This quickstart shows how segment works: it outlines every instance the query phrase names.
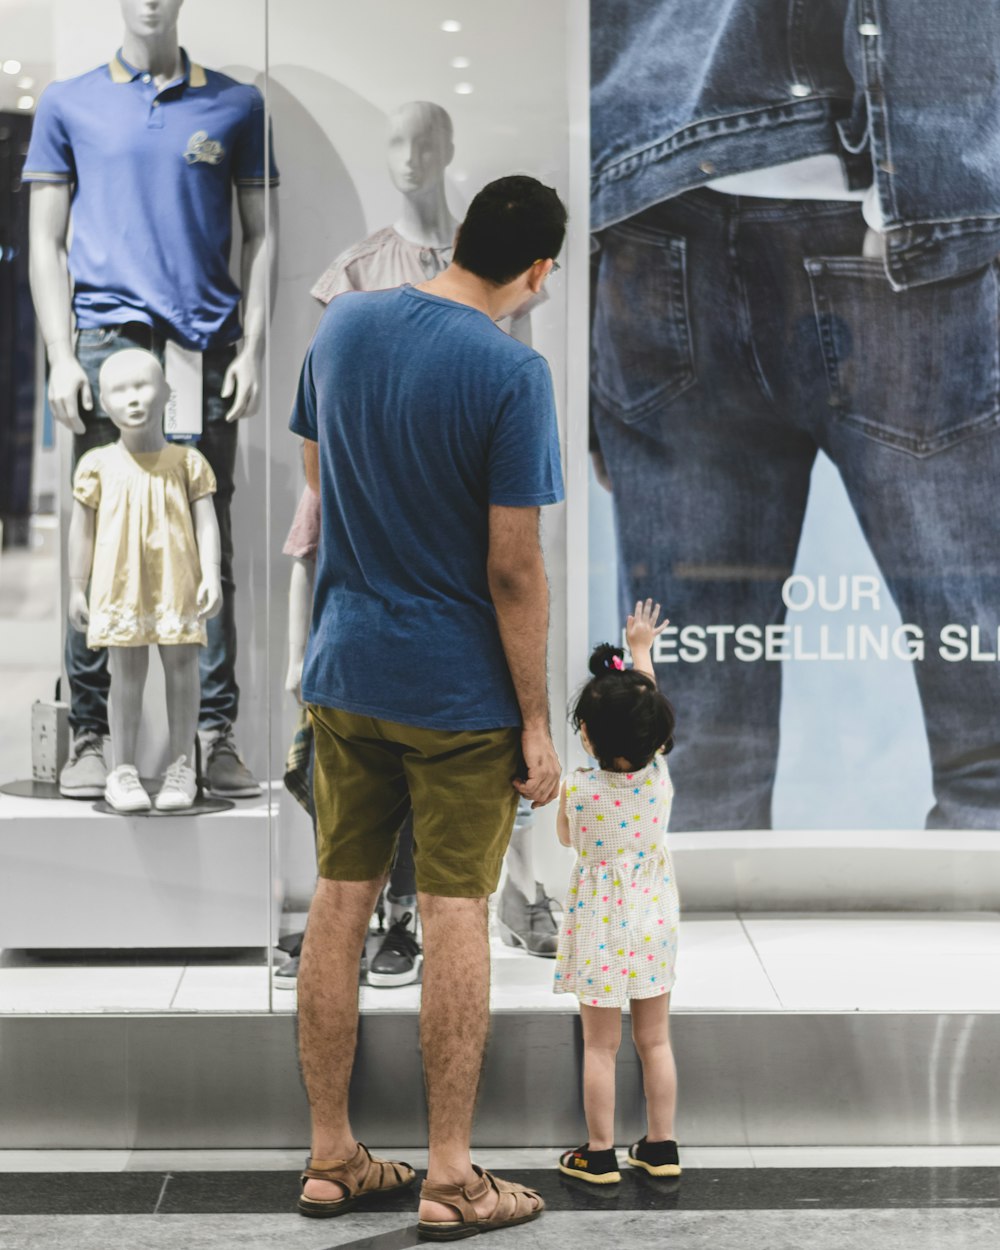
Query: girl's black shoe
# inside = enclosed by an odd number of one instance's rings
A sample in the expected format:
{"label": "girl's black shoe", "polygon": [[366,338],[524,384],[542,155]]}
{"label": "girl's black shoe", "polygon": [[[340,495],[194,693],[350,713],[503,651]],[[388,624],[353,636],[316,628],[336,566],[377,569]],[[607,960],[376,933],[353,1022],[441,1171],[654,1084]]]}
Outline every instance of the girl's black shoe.
{"label": "girl's black shoe", "polygon": [[629,1149],[627,1158],[630,1165],[643,1169],[652,1176],[661,1177],[673,1177],[681,1175],[681,1168],[679,1162],[677,1142],[673,1140],[650,1142],[644,1137]]}
{"label": "girl's black shoe", "polygon": [[621,1177],[614,1148],[598,1151],[589,1149],[588,1143],[579,1148],[565,1152],[560,1158],[559,1169],[562,1173],[593,1184],[612,1184],[620,1181]]}

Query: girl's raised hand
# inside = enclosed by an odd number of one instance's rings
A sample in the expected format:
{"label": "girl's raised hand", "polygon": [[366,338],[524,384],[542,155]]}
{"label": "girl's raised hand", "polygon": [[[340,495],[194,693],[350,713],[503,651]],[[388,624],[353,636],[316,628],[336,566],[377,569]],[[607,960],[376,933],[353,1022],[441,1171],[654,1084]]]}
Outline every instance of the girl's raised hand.
{"label": "girl's raised hand", "polygon": [[636,650],[649,650],[652,646],[653,640],[669,626],[669,619],[665,618],[659,625],[657,624],[661,605],[650,600],[636,602],[634,613],[628,616],[626,624],[626,639],[630,652],[634,654]]}

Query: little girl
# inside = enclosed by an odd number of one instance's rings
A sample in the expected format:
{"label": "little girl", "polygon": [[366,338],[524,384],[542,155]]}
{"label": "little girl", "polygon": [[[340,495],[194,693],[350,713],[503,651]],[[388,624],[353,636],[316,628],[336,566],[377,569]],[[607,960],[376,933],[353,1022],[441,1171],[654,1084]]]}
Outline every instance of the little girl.
{"label": "little girl", "polygon": [[621,1180],[614,1148],[615,1062],[621,1036],[622,1007],[630,1006],[634,1041],[642,1066],[647,1112],[647,1135],[628,1150],[628,1163],[658,1177],[681,1174],[673,1125],[676,1097],[676,1071],[669,1036],[669,996],[674,984],[680,902],[666,840],[673,790],[664,755],[673,747],[674,712],[657,687],[651,657],[652,642],[668,623],[657,624],[660,607],[647,599],[628,618],[625,632],[634,667],[625,668],[622,649],[605,644],[595,650],[589,663],[592,677],[579,696],[572,717],[587,753],[598,760],[598,769],[579,770],[563,782],[557,819],[559,841],[577,851],[559,939],[554,992],[576,994],[580,1002],[584,1041],[584,1106],[589,1138],[586,1144],[560,1156],[559,1171],[593,1183],[606,1184]]}

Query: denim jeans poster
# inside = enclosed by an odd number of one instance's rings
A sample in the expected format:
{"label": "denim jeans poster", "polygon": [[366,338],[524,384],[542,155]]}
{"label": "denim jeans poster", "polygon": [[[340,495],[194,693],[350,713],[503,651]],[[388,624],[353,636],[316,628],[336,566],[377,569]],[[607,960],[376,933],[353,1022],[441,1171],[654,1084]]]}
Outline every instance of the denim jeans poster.
{"label": "denim jeans poster", "polygon": [[[620,607],[652,595],[672,619],[655,655],[659,679],[678,709],[673,829],[687,831],[786,828],[1000,829],[1000,563],[992,488],[1000,468],[1000,234],[1000,173],[983,154],[1000,143],[1000,106],[990,69],[1000,58],[1000,14],[962,0],[948,11],[944,52],[933,19],[896,0],[873,5],[826,0],[805,7],[772,0],[595,0],[591,7],[592,282],[591,397],[594,499],[613,561],[595,561],[590,600],[609,598],[607,563],[614,563]],[[973,102],[955,89],[957,73],[987,84]]]}

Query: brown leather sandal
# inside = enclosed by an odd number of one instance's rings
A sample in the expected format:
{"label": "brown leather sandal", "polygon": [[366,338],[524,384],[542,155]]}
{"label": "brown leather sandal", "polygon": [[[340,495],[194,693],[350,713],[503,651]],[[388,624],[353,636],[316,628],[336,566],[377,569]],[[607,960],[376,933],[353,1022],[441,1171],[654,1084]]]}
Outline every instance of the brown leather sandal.
{"label": "brown leather sandal", "polygon": [[[529,1222],[539,1217],[544,1210],[544,1201],[536,1191],[520,1184],[503,1180],[474,1165],[479,1180],[463,1187],[451,1184],[433,1184],[425,1180],[421,1188],[420,1199],[448,1205],[458,1212],[460,1220],[448,1222],[418,1221],[418,1232],[421,1240],[455,1240]],[[480,1219],[473,1204],[491,1190],[497,1194],[497,1204],[489,1218]]]}
{"label": "brown leather sandal", "polygon": [[313,1179],[336,1182],[346,1191],[340,1199],[315,1199],[302,1194],[298,1203],[298,1211],[304,1216],[322,1218],[338,1216],[352,1209],[362,1197],[393,1192],[411,1185],[415,1178],[415,1171],[406,1163],[382,1160],[373,1156],[363,1144],[359,1142],[353,1155],[348,1159],[326,1161],[309,1159],[300,1179],[304,1190],[306,1180]]}

